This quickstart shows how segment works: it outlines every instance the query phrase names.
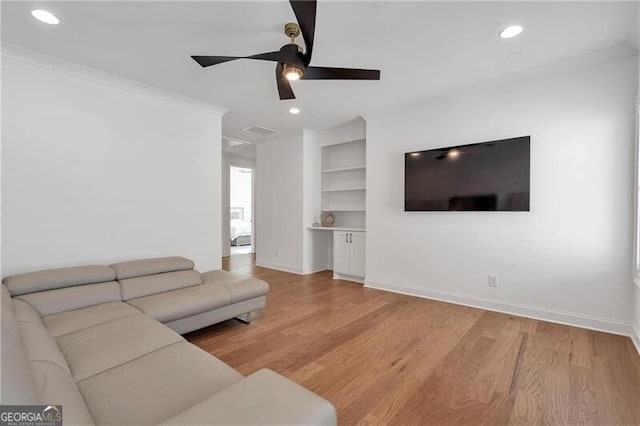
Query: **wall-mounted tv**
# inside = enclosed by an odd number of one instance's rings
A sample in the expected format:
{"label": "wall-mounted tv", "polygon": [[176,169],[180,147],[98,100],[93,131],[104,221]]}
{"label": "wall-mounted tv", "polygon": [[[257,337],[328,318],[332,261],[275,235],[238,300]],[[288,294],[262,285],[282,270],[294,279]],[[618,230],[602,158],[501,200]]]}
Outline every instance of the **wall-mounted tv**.
{"label": "wall-mounted tv", "polygon": [[530,136],[515,138],[405,153],[405,211],[530,211]]}

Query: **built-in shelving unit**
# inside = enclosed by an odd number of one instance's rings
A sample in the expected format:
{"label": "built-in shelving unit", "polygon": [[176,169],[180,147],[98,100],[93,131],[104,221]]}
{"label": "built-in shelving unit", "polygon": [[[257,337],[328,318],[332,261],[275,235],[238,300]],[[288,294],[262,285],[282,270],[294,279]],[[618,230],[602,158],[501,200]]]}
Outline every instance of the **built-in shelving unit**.
{"label": "built-in shelving unit", "polygon": [[[334,128],[318,131],[318,143],[320,147],[320,166],[317,172],[321,181],[316,196],[320,197],[320,210],[334,214],[335,224],[325,228],[318,223],[307,227],[309,240],[309,269],[315,271],[326,269],[332,270],[334,279],[363,283],[365,278],[366,224],[366,128],[363,120],[356,120]],[[318,198],[313,199],[317,206]]]}
{"label": "built-in shelving unit", "polygon": [[345,226],[364,230],[365,220],[366,180],[366,139],[359,139],[322,147],[322,163],[321,167],[322,173],[322,210],[332,212],[336,218],[336,226]]}
{"label": "built-in shelving unit", "polygon": [[309,226],[308,229],[312,230],[333,231],[343,231],[360,232],[364,232],[365,230],[364,228],[352,227],[331,227],[313,226]]}
{"label": "built-in shelving unit", "polygon": [[365,170],[367,166],[361,165],[363,166],[345,167],[341,168],[331,169],[322,170],[322,173],[330,173],[345,172],[352,171]]}
{"label": "built-in shelving unit", "polygon": [[361,191],[365,191],[365,188],[363,187],[359,188],[354,188],[336,189],[323,189],[322,192],[342,192]]}

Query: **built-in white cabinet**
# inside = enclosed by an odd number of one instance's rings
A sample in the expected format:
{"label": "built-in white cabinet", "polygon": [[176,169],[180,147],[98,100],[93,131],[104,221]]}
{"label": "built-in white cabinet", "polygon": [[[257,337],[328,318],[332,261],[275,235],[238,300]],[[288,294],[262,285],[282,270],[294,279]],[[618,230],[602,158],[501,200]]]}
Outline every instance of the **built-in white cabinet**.
{"label": "built-in white cabinet", "polygon": [[350,277],[362,279],[365,275],[365,232],[334,231],[334,277],[339,278],[343,276],[348,279]]}

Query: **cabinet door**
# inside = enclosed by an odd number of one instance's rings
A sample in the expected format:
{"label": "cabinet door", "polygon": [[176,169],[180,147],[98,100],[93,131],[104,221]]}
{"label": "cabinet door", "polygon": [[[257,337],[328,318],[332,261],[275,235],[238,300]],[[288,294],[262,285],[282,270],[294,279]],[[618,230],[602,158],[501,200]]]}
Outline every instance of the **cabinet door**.
{"label": "cabinet door", "polygon": [[365,232],[351,232],[349,238],[349,261],[350,267],[349,274],[356,277],[360,277],[364,278],[365,274]]}
{"label": "cabinet door", "polygon": [[334,272],[341,274],[349,274],[349,248],[350,244],[348,242],[349,233],[341,231],[334,231]]}

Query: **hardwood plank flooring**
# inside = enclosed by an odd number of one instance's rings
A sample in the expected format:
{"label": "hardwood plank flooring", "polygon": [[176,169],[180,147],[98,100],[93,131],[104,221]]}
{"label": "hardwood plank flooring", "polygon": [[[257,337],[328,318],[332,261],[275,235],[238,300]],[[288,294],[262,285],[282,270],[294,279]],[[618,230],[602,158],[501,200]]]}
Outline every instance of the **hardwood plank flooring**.
{"label": "hardwood plank flooring", "polygon": [[303,276],[256,267],[252,255],[236,255],[223,260],[223,269],[260,278],[271,284],[266,309],[256,314],[250,326],[231,320],[187,335],[188,340],[221,359],[247,376],[261,368],[270,368],[326,398],[336,406],[340,425],[447,425],[451,424],[488,425],[520,424],[569,425],[640,425],[640,358],[629,338],[365,288],[357,284],[331,279],[330,271]]}

